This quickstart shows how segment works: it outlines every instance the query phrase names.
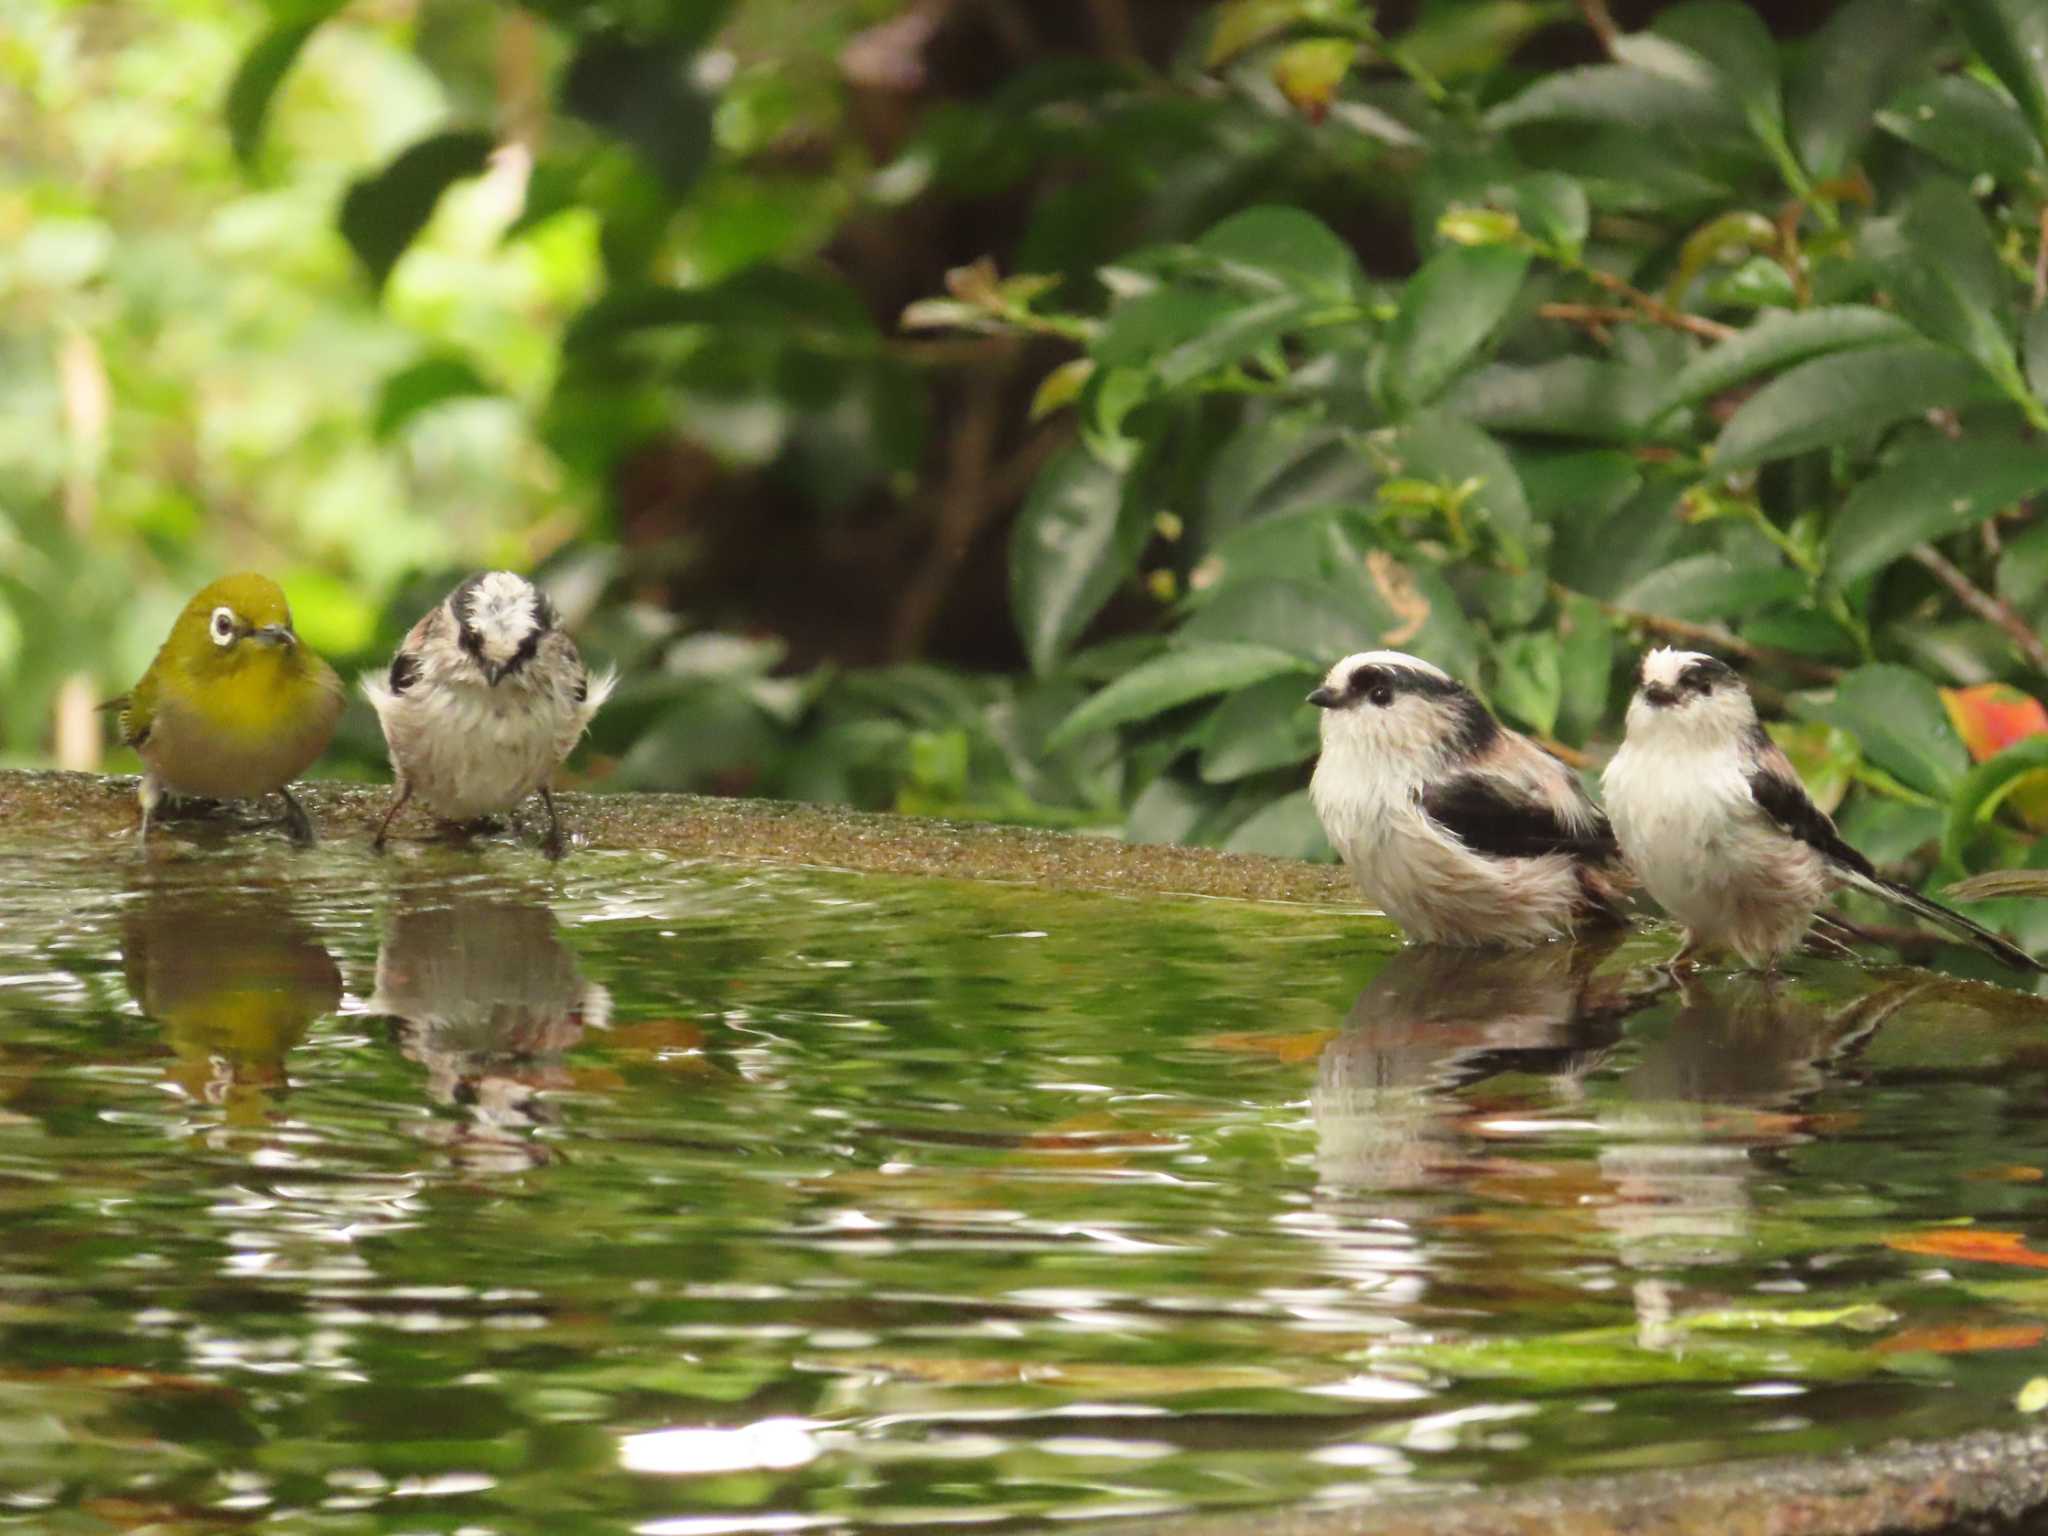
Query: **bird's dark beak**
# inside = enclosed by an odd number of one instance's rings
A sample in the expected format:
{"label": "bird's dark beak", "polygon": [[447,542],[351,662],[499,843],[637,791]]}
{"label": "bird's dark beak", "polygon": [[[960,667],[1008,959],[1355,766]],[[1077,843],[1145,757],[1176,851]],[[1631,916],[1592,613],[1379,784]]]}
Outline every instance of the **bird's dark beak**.
{"label": "bird's dark beak", "polygon": [[1321,686],[1306,695],[1306,702],[1318,708],[1325,709],[1336,707],[1340,701],[1340,696],[1336,691],[1326,686]]}
{"label": "bird's dark beak", "polygon": [[479,663],[490,686],[495,688],[507,671],[506,664],[486,660]]}
{"label": "bird's dark beak", "polygon": [[1642,689],[1642,694],[1645,700],[1654,707],[1663,708],[1672,706],[1678,702],[1678,694],[1671,688],[1661,684],[1646,684]]}
{"label": "bird's dark beak", "polygon": [[296,645],[296,635],[290,627],[285,625],[272,625],[258,628],[250,632],[252,638],[285,648],[290,648]]}

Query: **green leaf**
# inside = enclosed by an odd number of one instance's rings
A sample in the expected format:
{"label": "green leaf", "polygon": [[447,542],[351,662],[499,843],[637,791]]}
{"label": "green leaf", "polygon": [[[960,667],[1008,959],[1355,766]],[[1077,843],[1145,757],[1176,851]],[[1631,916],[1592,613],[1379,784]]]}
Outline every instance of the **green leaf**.
{"label": "green leaf", "polygon": [[1755,376],[1820,355],[1913,338],[1912,327],[1890,313],[1865,305],[1823,306],[1799,312],[1766,314],[1735,336],[1696,354],[1676,375],[1647,414],[1655,420],[1682,405],[1697,402]]}
{"label": "green leaf", "polygon": [[2008,392],[2024,391],[2011,334],[2016,285],[2002,267],[1986,219],[1967,189],[1951,179],[1931,176],[1914,190],[1900,215],[1870,222],[1864,229],[1862,245],[1901,315],[1924,334],[1971,355]]}
{"label": "green leaf", "polygon": [[1564,690],[1561,649],[1557,636],[1547,631],[1532,631],[1509,637],[1496,650],[1495,702],[1511,717],[1542,736],[1554,734]]}
{"label": "green leaf", "polygon": [[1642,133],[1660,133],[1727,122],[1727,109],[1704,80],[1688,86],[1649,69],[1620,64],[1588,66],[1544,75],[1517,95],[1485,112],[1484,127],[1496,133],[1533,124],[1560,121],[1610,123]]}
{"label": "green leaf", "polygon": [[1657,16],[1652,30],[1694,52],[1709,64],[1720,85],[1738,103],[1751,130],[1765,143],[1782,143],[1783,122],[1777,47],[1768,29],[1752,7],[1737,0],[1691,0]]}
{"label": "green leaf", "polygon": [[1561,693],[1557,730],[1567,741],[1582,742],[1597,729],[1606,715],[1614,664],[1614,625],[1597,602],[1574,593],[1562,600],[1560,654]]}
{"label": "green leaf", "polygon": [[1843,174],[1872,127],[1875,111],[1913,78],[1929,73],[1941,22],[1932,0],[1852,0],[1838,9],[1801,47],[1799,64],[1788,89],[1788,118],[1793,148],[1810,177],[1820,181]]}
{"label": "green leaf", "polygon": [[223,109],[236,158],[246,169],[253,165],[262,140],[263,130],[271,102],[306,41],[339,6],[341,0],[327,0],[292,20],[276,25],[253,44],[243,58],[229,86]]}
{"label": "green leaf", "polygon": [[1969,177],[1985,172],[2002,182],[2017,183],[2044,163],[2041,143],[2011,101],[1973,76],[1957,74],[1915,84],[1895,96],[1875,119],[1883,129]]}
{"label": "green leaf", "polygon": [[1952,408],[1998,397],[1980,367],[1942,346],[1918,341],[1866,347],[1811,359],[1790,370],[1750,397],[1727,423],[1713,446],[1711,468],[1722,475],[1819,447],[1864,440],[1892,424],[1937,408]]}
{"label": "green leaf", "polygon": [[1300,294],[1284,293],[1251,302],[1232,305],[1217,321],[1152,361],[1152,370],[1160,386],[1171,391],[1241,361],[1299,327],[1314,302]]}
{"label": "green leaf", "polygon": [[1224,839],[1222,846],[1227,852],[1259,854],[1275,857],[1303,859],[1329,859],[1330,847],[1305,788],[1280,797],[1245,819]]}
{"label": "green leaf", "polygon": [[1196,250],[1221,262],[1269,274],[1291,289],[1326,303],[1342,303],[1353,298],[1363,277],[1352,249],[1322,221],[1299,209],[1282,206],[1253,207],[1220,222],[1195,242]]}
{"label": "green leaf", "polygon": [[1659,567],[1630,587],[1617,599],[1619,606],[1664,617],[1686,620],[1733,619],[1804,593],[1807,585],[1801,573],[1776,564],[1740,563],[1721,553],[1689,556]]}
{"label": "green leaf", "polygon": [[1936,687],[1920,673],[1896,665],[1876,664],[1860,668],[1843,678],[1831,694],[1796,696],[1790,701],[1795,714],[1836,725],[1857,738],[1870,762],[1914,790],[1945,799],[1961,782],[1968,768],[1968,752],[1952,727]]}
{"label": "green leaf", "polygon": [[1179,633],[1187,639],[1218,643],[1246,643],[1289,653],[1319,673],[1344,655],[1381,647],[1381,636],[1398,621],[1394,614],[1357,594],[1293,581],[1268,579],[1229,584],[1197,608],[1184,623]]}
{"label": "green leaf", "polygon": [[2048,488],[2048,446],[1980,435],[1956,441],[1938,438],[1915,444],[1885,470],[1857,485],[1828,534],[1827,581],[1842,587],[1879,568],[1920,543],[1967,529],[2019,500]]}
{"label": "green leaf", "polygon": [[387,377],[381,389],[373,423],[373,434],[378,441],[387,441],[417,414],[450,399],[496,395],[498,391],[465,359],[454,355],[429,356]]}
{"label": "green leaf", "polygon": [[1013,527],[1010,558],[1012,598],[1027,656],[1035,674],[1049,673],[1135,566],[1151,530],[1144,512],[1126,497],[1124,476],[1078,445],[1070,445],[1040,473]]}
{"label": "green leaf", "polygon": [[379,172],[353,183],[341,202],[339,227],[380,291],[396,261],[432,215],[444,191],[455,182],[481,174],[495,145],[491,135],[476,131],[451,131],[427,138],[408,147]]}
{"label": "green leaf", "polygon": [[[1118,303],[1089,349],[1101,370],[1121,368],[1150,369],[1174,349],[1190,344],[1201,346],[1203,339],[1247,306],[1243,297],[1210,289],[1175,284],[1158,288]],[[1276,301],[1299,312],[1301,300],[1293,294],[1280,294]]]}
{"label": "green leaf", "polygon": [[564,72],[560,91],[562,107],[630,145],[675,195],[688,191],[708,163],[712,147],[712,108],[693,81],[693,55],[684,47],[652,44],[612,32],[585,37]]}
{"label": "green leaf", "polygon": [[2048,736],[2038,735],[2021,739],[1969,771],[1955,791],[1948,807],[1942,842],[1944,863],[1952,870],[1965,869],[1968,847],[1983,825],[1990,821],[2007,795],[2031,775],[2048,767]]}
{"label": "green leaf", "polygon": [[1398,409],[1415,407],[1435,398],[1501,326],[1519,293],[1529,261],[1528,253],[1505,247],[1449,247],[1431,258],[1407,284],[1387,337],[1384,370],[1388,400]]}
{"label": "green leaf", "polygon": [[1578,181],[1559,172],[1536,172],[1516,179],[1509,189],[1512,204],[1522,226],[1541,239],[1575,255],[1583,245],[1590,227],[1591,213],[1588,197]]}
{"label": "green leaf", "polygon": [[1262,645],[1204,643],[1183,645],[1137,667],[1092,696],[1057,726],[1047,739],[1046,749],[1054,753],[1090,734],[1152,716],[1200,698],[1232,691],[1281,675],[1316,676],[1316,670],[1297,656]]}
{"label": "green leaf", "polygon": [[1960,28],[1985,63],[2014,96],[2041,143],[2048,146],[2048,10],[2035,0],[1949,0],[1948,9]]}
{"label": "green leaf", "polygon": [[1473,480],[1479,483],[1466,504],[1467,516],[1475,511],[1497,540],[1513,565],[1523,565],[1531,558],[1537,530],[1511,459],[1491,437],[1471,425],[1442,413],[1431,413],[1404,424],[1391,435],[1392,475],[1459,486]]}
{"label": "green leaf", "polygon": [[1317,754],[1319,729],[1316,709],[1306,703],[1300,675],[1291,673],[1243,688],[1223,700],[1206,720],[1201,735],[1200,777],[1206,782],[1223,783],[1308,761]]}
{"label": "green leaf", "polygon": [[2023,324],[2024,357],[2026,382],[2036,399],[2048,404],[2048,305],[2029,313]]}
{"label": "green leaf", "polygon": [[1654,403],[1657,378],[1641,368],[1585,357],[1563,357],[1536,364],[1492,364],[1464,375],[1440,401],[1443,411],[1490,430],[1607,442],[1632,442],[1651,422],[1647,407]]}

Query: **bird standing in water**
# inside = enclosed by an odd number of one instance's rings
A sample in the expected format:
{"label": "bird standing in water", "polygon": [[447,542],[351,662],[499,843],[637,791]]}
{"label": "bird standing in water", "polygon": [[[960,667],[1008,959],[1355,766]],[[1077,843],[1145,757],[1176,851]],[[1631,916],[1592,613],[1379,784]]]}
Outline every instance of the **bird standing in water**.
{"label": "bird standing in water", "polygon": [[543,847],[554,858],[566,847],[548,783],[615,685],[611,671],[591,678],[546,595],[514,572],[495,571],[468,578],[412,627],[385,673],[365,675],[361,688],[378,715],[394,768],[397,792],[373,843],[381,850],[396,813],[414,797],[444,821],[469,822],[510,810],[530,795],[540,795],[550,820]]}
{"label": "bird standing in water", "polygon": [[1645,656],[1628,714],[1625,741],[1603,774],[1604,794],[1620,844],[1651,895],[1688,930],[1681,962],[1701,949],[1732,950],[1747,966],[1767,968],[1800,943],[1832,891],[1847,885],[1942,926],[2014,968],[2038,972],[2044,968],[2025,952],[1971,919],[1878,874],[1868,859],[1841,837],[1832,820],[1811,801],[1786,756],[1763,729],[1746,686],[1728,664],[1705,654],[1658,647]]}
{"label": "bird standing in water", "polygon": [[344,687],[332,668],[298,641],[284,594],[275,582],[257,573],[221,577],[190,599],[148,669],[130,692],[103,707],[118,710],[122,740],[140,754],[146,769],[138,790],[143,813],[137,838],[144,841],[165,794],[217,800],[255,799],[276,792],[286,803],[284,822],[296,843],[306,847],[316,840],[309,818],[288,787],[327,748],[343,705]]}
{"label": "bird standing in water", "polygon": [[1321,709],[1321,751],[1309,792],[1326,833],[1364,893],[1416,940],[1463,945],[1526,945],[1570,935],[1585,925],[1622,920],[1621,891],[1627,879],[1612,832],[1569,768],[1526,737],[1500,725],[1471,691],[1434,666],[1402,652],[1380,651],[1349,656],[1335,664],[1307,701]]}

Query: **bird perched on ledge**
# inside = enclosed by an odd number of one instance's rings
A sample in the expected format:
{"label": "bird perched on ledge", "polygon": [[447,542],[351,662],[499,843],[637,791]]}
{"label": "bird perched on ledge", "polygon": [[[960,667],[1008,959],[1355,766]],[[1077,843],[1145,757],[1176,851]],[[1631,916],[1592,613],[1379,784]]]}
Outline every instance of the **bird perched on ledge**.
{"label": "bird perched on ledge", "polygon": [[1627,878],[1612,831],[1569,768],[1526,737],[1500,725],[1470,690],[1427,662],[1401,652],[1383,651],[1352,655],[1337,663],[1307,700],[1321,709],[1321,748],[1310,795],[1326,833],[1367,897],[1417,940],[1466,945],[1524,945],[1564,937],[1589,924],[1623,920],[1620,903]]}
{"label": "bird perched on ledge", "polygon": [[220,578],[190,599],[149,667],[132,691],[102,707],[118,711],[122,740],[137,751],[147,769],[138,788],[142,812],[138,838],[143,841],[166,794],[221,800],[254,799],[276,791],[286,803],[285,824],[301,847],[316,841],[311,823],[287,786],[326,750],[343,705],[344,687],[332,668],[298,641],[283,591],[267,577],[246,573]]}
{"label": "bird perched on ledge", "polygon": [[546,595],[514,572],[496,571],[469,577],[412,627],[385,673],[365,675],[361,690],[376,711],[393,763],[397,792],[374,839],[381,850],[397,812],[415,796],[440,819],[463,823],[507,811],[538,792],[550,821],[543,847],[554,858],[566,847],[548,783],[615,685],[611,671],[592,679]]}
{"label": "bird perched on ledge", "polygon": [[1832,890],[1847,885],[1943,926],[2014,968],[2038,972],[2045,968],[2025,952],[1969,918],[1879,875],[1866,857],[1843,840],[1830,818],[1811,801],[1785,754],[1761,727],[1749,692],[1730,666],[1706,654],[1660,648],[1646,654],[1628,714],[1625,742],[1603,773],[1604,794],[1620,844],[1652,896],[1688,930],[1681,962],[1701,949],[1731,949],[1747,966],[1767,967],[1800,943]]}

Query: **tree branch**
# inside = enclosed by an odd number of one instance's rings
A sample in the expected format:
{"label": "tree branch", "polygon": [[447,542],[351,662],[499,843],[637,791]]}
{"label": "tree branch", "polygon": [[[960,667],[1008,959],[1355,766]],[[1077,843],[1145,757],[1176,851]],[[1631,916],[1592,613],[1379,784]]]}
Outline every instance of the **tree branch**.
{"label": "tree branch", "polygon": [[1913,548],[1912,557],[1936,577],[1966,608],[2001,629],[2012,641],[2019,652],[2037,673],[2048,674],[2048,647],[2020,615],[2008,604],[1979,587],[1965,574],[1930,545],[1923,543]]}

